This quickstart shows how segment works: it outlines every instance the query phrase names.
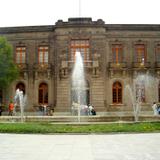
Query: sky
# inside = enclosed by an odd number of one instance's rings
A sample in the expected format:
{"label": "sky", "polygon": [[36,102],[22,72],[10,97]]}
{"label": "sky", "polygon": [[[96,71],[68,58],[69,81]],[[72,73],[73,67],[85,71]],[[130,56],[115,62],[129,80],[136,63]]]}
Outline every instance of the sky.
{"label": "sky", "polygon": [[103,19],[106,24],[160,24],[160,0],[0,0],[0,27],[26,26],[49,25],[54,25],[57,20],[61,19],[66,22],[70,17],[91,17],[94,21],[98,19]]}

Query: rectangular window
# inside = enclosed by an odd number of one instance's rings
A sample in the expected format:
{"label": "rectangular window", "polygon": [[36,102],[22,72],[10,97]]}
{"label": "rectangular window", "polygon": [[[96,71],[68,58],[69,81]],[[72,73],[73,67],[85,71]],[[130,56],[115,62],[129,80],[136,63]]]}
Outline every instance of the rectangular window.
{"label": "rectangular window", "polygon": [[156,58],[156,62],[160,62],[160,44],[156,46],[155,51]]}
{"label": "rectangular window", "polygon": [[112,47],[112,62],[116,63],[120,63],[123,62],[123,48],[121,44],[113,44]]}
{"label": "rectangular window", "polygon": [[135,47],[135,62],[141,63],[144,62],[142,63],[146,62],[146,52],[145,45],[143,44],[136,44]]}
{"label": "rectangular window", "polygon": [[18,64],[22,64],[26,63],[26,47],[16,47],[16,63]]}
{"label": "rectangular window", "polygon": [[40,46],[38,49],[38,63],[48,63],[48,51],[49,47],[47,46]]}
{"label": "rectangular window", "polygon": [[71,44],[70,47],[71,53],[70,58],[71,56],[71,61],[74,61],[75,59],[75,54],[78,50],[80,52],[83,58],[84,62],[86,61],[86,62],[90,60],[90,53],[89,46],[90,48],[89,44],[89,40],[71,40]]}

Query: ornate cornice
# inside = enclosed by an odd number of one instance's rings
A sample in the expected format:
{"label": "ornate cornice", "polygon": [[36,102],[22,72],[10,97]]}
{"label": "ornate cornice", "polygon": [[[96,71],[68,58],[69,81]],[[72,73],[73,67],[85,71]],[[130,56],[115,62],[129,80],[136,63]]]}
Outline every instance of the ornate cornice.
{"label": "ornate cornice", "polygon": [[79,17],[81,18],[69,18],[67,22],[62,21],[64,20],[58,20],[55,24],[55,25],[34,26],[30,26],[12,27],[0,27],[0,34],[4,34],[19,33],[37,32],[52,32],[57,28],[65,28],[72,27],[76,28],[81,27],[102,27],[106,29],[106,31],[160,31],[160,25],[158,24],[105,24],[105,22],[101,19],[96,20],[98,21],[93,21],[92,18],[82,17],[84,18]]}

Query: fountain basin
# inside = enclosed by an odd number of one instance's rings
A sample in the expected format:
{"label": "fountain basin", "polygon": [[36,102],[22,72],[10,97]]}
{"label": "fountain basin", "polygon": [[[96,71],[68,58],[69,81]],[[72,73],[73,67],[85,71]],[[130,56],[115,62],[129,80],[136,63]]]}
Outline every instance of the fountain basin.
{"label": "fountain basin", "polygon": [[[97,123],[114,122],[134,122],[134,115],[118,115],[120,116],[114,115],[107,115],[103,116],[97,115],[95,116],[81,116],[81,122],[86,123]],[[24,122],[39,122],[56,123],[79,123],[77,117],[78,116],[24,116]],[[6,123],[21,122],[21,117],[17,116],[1,116],[0,119],[0,123]],[[149,122],[156,121],[160,121],[160,116],[148,115],[140,115],[139,117],[139,121],[142,122],[146,122],[151,121]]]}

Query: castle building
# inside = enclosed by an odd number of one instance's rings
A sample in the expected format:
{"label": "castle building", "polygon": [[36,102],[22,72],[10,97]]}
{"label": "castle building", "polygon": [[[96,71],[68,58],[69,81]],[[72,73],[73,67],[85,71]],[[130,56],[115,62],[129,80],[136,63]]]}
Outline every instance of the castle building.
{"label": "castle building", "polygon": [[15,95],[15,89],[20,88],[27,97],[27,105],[26,109],[29,111],[33,111],[36,106],[43,105],[53,106],[56,113],[65,112],[69,112],[73,101],[72,93],[73,93],[75,89],[71,84],[71,80],[72,72],[75,60],[75,52],[79,50],[83,57],[85,74],[86,85],[83,91],[86,95],[86,102],[94,105],[97,112],[106,112],[133,111],[133,106],[139,100],[141,104],[142,110],[151,110],[150,106],[154,101],[159,102],[160,100],[160,25],[136,24],[107,24],[101,19],[94,21],[90,18],[69,18],[67,22],[59,19],[54,25],[42,26],[8,27],[0,28],[0,36],[5,36],[9,42],[13,45],[14,60],[20,70],[20,77],[10,85],[7,93],[0,89],[0,98],[2,102],[8,101],[10,97]]}

